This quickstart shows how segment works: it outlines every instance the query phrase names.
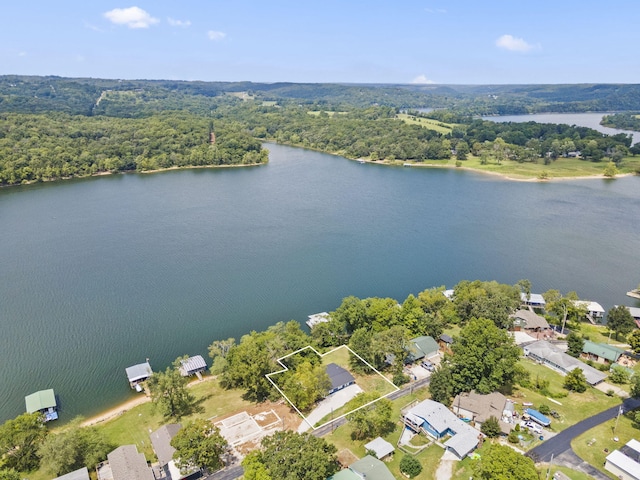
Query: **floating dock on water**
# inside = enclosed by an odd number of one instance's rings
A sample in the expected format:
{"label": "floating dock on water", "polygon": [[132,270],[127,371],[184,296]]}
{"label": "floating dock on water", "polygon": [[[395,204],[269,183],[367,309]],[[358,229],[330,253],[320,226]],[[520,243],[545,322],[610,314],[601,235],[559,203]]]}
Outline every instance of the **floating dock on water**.
{"label": "floating dock on water", "polygon": [[626,293],[626,295],[633,298],[640,299],[640,289],[635,289]]}

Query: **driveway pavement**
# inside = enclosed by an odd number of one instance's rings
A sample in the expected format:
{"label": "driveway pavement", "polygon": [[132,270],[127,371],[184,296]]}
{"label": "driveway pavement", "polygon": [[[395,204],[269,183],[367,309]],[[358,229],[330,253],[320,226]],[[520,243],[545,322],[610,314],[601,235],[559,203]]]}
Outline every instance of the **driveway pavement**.
{"label": "driveway pavement", "polygon": [[332,411],[337,410],[343,406],[357,395],[363,391],[359,386],[354,384],[332,394],[319,403],[317,407],[312,411],[300,425],[298,429],[298,433],[302,433],[308,430],[314,425],[328,415],[332,414]]}

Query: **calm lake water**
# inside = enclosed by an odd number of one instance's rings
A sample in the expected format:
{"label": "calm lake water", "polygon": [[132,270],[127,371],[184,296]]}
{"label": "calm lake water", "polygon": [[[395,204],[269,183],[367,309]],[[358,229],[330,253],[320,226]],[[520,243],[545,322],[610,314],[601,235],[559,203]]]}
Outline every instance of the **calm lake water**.
{"label": "calm lake water", "polygon": [[180,354],[204,354],[211,341],[243,334],[290,318],[303,322],[309,314],[337,308],[344,296],[389,296],[403,302],[407,295],[436,285],[451,287],[463,279],[495,280],[511,284],[523,278],[531,279],[534,293],[554,288],[600,302],[607,308],[617,303],[635,305],[624,293],[640,282],[638,267],[640,254],[640,177],[541,183],[512,182],[485,175],[450,169],[395,168],[360,164],[339,157],[271,144],[270,164],[258,168],[185,170],[148,175],[122,175],[0,189],[0,322],[2,333],[0,360],[0,422],[24,412],[24,396],[39,389],[54,388],[61,401],[63,419],[95,413],[132,396],[123,369],[148,357],[155,370],[163,369]]}
{"label": "calm lake water", "polygon": [[633,136],[632,145],[640,141],[640,132],[636,132],[629,130],[616,129],[600,125],[600,122],[606,113],[543,113],[541,114],[519,115],[491,116],[482,117],[483,119],[498,122],[523,122],[534,121],[540,123],[549,123],[564,124],[582,126],[594,129],[605,134],[612,135],[620,133],[629,134]]}

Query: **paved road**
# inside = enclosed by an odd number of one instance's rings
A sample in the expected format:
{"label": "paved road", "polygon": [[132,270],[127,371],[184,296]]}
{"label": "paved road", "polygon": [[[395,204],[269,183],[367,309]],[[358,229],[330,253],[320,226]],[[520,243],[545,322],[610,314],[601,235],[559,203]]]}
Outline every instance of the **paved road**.
{"label": "paved road", "polygon": [[236,465],[218,471],[210,475],[202,478],[209,480],[232,480],[238,478],[242,476],[244,472],[242,466]]}
{"label": "paved road", "polygon": [[552,454],[557,457],[563,453],[571,450],[571,442],[574,438],[592,428],[608,420],[615,418],[621,406],[623,413],[640,406],[640,400],[634,399],[626,399],[622,404],[611,408],[586,419],[564,430],[531,450],[525,454],[537,462],[549,462]]}

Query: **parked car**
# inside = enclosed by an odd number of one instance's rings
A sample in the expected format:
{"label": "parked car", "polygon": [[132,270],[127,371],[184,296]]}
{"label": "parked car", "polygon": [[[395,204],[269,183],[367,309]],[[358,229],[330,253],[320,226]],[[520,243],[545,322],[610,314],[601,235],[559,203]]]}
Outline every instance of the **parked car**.
{"label": "parked car", "polygon": [[434,371],[435,367],[435,366],[432,362],[428,361],[423,361],[421,364],[421,366],[431,372]]}
{"label": "parked car", "polygon": [[524,423],[524,427],[528,428],[531,431],[537,434],[541,434],[542,432],[542,427],[538,424],[534,422],[530,421],[528,421]]}

